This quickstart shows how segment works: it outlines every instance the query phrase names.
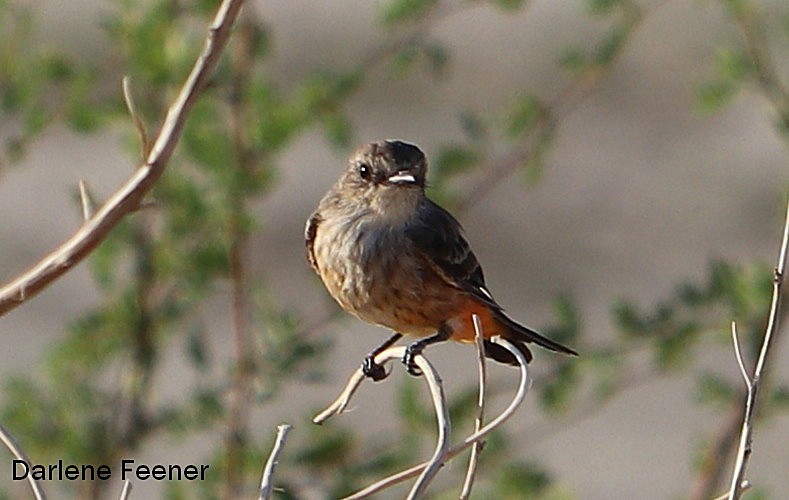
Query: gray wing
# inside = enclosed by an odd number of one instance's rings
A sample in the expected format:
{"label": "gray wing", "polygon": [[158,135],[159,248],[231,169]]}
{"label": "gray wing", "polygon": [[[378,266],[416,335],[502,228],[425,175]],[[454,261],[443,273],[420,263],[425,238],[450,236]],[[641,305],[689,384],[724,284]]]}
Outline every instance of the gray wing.
{"label": "gray wing", "polygon": [[314,251],[314,245],[318,227],[322,219],[318,212],[314,212],[307,221],[305,229],[305,242],[307,253],[307,257],[310,264],[316,273],[320,273]]}
{"label": "gray wing", "polygon": [[434,270],[452,285],[467,291],[496,309],[500,309],[485,285],[484,275],[480,265],[464,236],[462,226],[450,213],[427,198],[418,210],[413,222],[406,229],[406,235],[416,246]]}

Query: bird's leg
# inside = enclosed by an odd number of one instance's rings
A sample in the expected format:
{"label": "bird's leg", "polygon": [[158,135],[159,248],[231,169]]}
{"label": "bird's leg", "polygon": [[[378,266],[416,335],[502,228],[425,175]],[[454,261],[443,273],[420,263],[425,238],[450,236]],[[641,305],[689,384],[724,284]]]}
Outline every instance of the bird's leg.
{"label": "bird's leg", "polygon": [[382,352],[390,347],[402,337],[402,334],[396,332],[382,344],[369,353],[365,358],[362,364],[362,370],[365,376],[377,382],[385,379],[388,375],[383,366],[375,362],[375,357]]}
{"label": "bird's leg", "polygon": [[415,357],[420,354],[429,345],[436,343],[445,341],[449,339],[452,333],[451,329],[443,325],[438,329],[437,333],[432,336],[421,339],[408,345],[404,355],[402,361],[405,366],[408,373],[414,376],[420,376],[422,373],[415,362]]}

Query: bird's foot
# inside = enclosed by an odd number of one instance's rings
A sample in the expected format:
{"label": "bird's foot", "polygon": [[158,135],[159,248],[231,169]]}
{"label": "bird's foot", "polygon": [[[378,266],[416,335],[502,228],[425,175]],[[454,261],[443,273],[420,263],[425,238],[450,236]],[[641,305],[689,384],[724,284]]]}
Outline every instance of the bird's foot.
{"label": "bird's foot", "polygon": [[389,373],[387,373],[383,365],[375,362],[374,355],[368,355],[364,360],[362,364],[362,371],[365,376],[371,379],[375,382],[381,381],[388,377]]}
{"label": "bird's foot", "polygon": [[417,365],[415,359],[417,355],[420,355],[425,346],[419,343],[421,342],[416,342],[407,346],[404,356],[403,355],[402,362],[405,366],[407,372],[411,375],[417,377],[423,374],[422,370]]}

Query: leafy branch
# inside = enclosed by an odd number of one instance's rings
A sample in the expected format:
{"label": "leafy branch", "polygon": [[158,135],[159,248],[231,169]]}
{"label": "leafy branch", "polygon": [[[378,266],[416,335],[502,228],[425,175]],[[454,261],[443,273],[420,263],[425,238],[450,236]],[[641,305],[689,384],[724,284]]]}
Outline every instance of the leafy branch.
{"label": "leafy branch", "polygon": [[168,110],[160,130],[153,142],[144,162],[124,184],[65,242],[26,271],[0,289],[0,316],[17,307],[38,293],[77,264],[95,249],[98,245],[120,221],[139,207],[143,199],[163,173],[181,135],[187,116],[212,75],[231,33],[231,29],[243,4],[243,0],[223,0],[210,26],[204,46],[184,84]]}

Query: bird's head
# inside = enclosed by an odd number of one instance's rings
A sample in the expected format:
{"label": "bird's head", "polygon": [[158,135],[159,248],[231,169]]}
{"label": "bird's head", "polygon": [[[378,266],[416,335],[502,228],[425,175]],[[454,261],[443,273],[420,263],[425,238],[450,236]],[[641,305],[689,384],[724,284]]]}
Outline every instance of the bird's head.
{"label": "bird's head", "polygon": [[368,144],[361,147],[351,156],[348,167],[341,180],[344,190],[351,190],[355,198],[379,212],[397,212],[401,209],[410,209],[419,201],[424,192],[427,163],[424,153],[415,145],[395,140],[388,140]]}

